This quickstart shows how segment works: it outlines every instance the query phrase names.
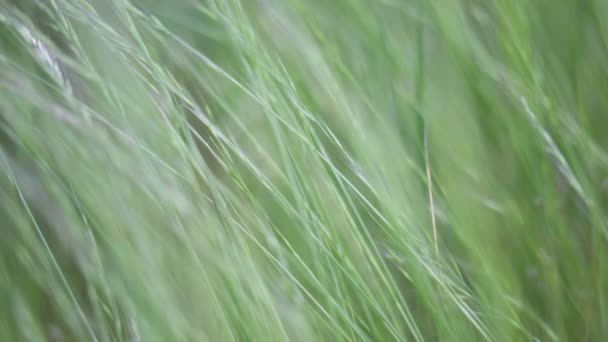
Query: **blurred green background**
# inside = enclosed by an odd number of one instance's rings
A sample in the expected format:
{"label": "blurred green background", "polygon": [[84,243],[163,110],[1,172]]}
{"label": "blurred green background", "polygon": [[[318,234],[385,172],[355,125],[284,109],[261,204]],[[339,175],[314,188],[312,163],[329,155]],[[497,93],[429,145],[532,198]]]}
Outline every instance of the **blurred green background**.
{"label": "blurred green background", "polygon": [[595,0],[0,0],[0,341],[608,341],[608,96],[608,1]]}

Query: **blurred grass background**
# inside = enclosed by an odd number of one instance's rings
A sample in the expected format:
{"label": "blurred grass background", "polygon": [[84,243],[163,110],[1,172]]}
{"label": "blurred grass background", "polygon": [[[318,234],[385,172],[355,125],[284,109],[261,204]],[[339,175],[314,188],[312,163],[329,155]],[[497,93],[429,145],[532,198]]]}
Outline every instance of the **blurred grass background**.
{"label": "blurred grass background", "polygon": [[0,341],[608,341],[608,133],[608,4],[601,0],[74,0],[0,0]]}

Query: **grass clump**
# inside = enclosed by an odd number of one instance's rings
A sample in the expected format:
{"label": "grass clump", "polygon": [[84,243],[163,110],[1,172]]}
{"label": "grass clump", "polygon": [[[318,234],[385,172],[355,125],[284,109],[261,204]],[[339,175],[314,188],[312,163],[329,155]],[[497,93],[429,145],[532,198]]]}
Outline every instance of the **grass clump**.
{"label": "grass clump", "polygon": [[0,341],[603,341],[608,340],[608,272],[607,103],[603,93],[607,80],[608,7],[595,0],[524,1],[436,0],[301,1],[297,0],[0,0]]}

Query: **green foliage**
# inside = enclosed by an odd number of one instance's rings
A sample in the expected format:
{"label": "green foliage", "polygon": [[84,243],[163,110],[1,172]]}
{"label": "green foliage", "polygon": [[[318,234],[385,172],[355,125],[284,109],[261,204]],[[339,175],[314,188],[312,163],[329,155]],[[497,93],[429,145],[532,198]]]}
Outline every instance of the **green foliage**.
{"label": "green foliage", "polygon": [[604,93],[608,82],[608,6],[601,0],[358,0],[0,0],[0,341],[608,341],[608,102]]}

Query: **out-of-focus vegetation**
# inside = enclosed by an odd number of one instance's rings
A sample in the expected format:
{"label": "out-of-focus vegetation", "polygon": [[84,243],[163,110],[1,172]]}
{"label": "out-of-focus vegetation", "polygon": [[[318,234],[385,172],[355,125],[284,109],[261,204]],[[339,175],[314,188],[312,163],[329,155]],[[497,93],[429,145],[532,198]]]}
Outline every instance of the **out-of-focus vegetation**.
{"label": "out-of-focus vegetation", "polygon": [[0,0],[0,341],[608,341],[608,4],[601,0]]}

